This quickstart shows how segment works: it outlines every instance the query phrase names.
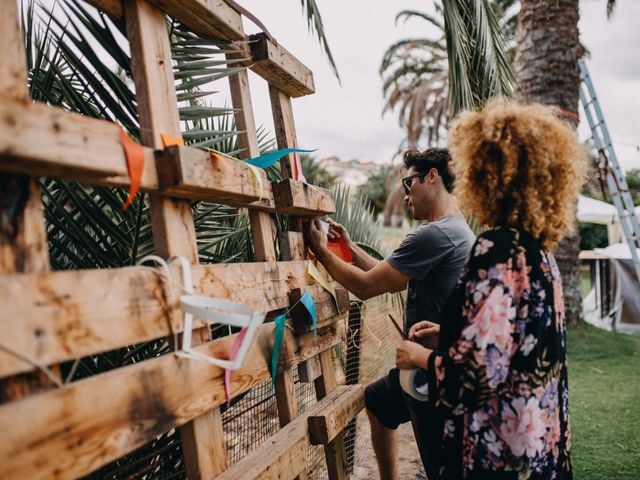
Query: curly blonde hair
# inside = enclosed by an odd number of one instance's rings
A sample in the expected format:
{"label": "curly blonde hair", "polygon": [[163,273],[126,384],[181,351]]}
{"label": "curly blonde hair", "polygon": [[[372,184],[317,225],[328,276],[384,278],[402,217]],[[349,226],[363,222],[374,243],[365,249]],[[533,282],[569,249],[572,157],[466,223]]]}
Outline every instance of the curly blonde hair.
{"label": "curly blonde hair", "polygon": [[499,99],[490,102],[479,112],[464,112],[453,123],[449,132],[448,141],[452,159],[451,167],[456,176],[454,191],[464,212],[474,217],[480,224],[491,227],[505,225],[522,228],[540,241],[545,250],[551,250],[566,234],[575,230],[575,212],[577,196],[585,177],[586,165],[586,153],[572,127],[557,117],[557,109],[537,104],[525,105]]}

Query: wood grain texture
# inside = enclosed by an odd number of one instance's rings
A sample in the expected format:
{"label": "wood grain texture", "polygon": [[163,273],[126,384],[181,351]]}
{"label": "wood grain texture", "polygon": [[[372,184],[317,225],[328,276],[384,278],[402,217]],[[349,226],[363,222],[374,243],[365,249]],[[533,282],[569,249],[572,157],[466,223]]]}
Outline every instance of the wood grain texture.
{"label": "wood grain texture", "polygon": [[355,385],[350,388],[348,396],[341,397],[341,402],[329,405],[318,414],[310,416],[308,420],[311,443],[315,445],[320,444],[327,444],[332,441],[342,432],[347,425],[364,407],[364,387],[361,385]]}
{"label": "wood grain texture", "polygon": [[335,205],[331,192],[325,189],[289,179],[286,179],[273,185],[274,196],[278,211],[287,214],[304,216],[309,214],[309,210],[306,206],[313,206],[313,216],[320,216],[335,213],[336,210]]}
{"label": "wood grain texture", "polygon": [[[57,389],[0,406],[0,449],[4,458],[0,465],[0,479],[61,479],[81,476],[139,447],[161,433],[182,425],[226,402],[222,369],[204,362],[167,355],[76,382],[62,389]],[[270,378],[270,359],[273,337],[273,323],[261,326],[255,346],[251,349],[243,367],[231,374],[231,396],[237,396]],[[344,341],[344,328],[328,329],[314,341],[312,334],[298,338],[286,333],[280,368],[288,368]],[[223,358],[228,354],[235,335],[197,346],[198,352]],[[213,449],[212,456],[221,450]],[[208,432],[216,432],[210,428],[204,428]]]}

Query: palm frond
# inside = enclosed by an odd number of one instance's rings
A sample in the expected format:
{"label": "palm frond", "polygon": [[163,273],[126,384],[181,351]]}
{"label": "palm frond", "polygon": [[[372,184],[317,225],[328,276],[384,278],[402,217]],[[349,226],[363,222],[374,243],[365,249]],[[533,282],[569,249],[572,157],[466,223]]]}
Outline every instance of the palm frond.
{"label": "palm frond", "polygon": [[467,0],[461,1],[443,0],[443,11],[449,63],[449,79],[451,114],[456,115],[460,110],[480,108],[489,98],[497,95],[510,97],[514,91],[515,77],[506,52],[505,43],[499,24],[488,0]]}
{"label": "palm frond", "polygon": [[444,31],[444,26],[442,22],[437,17],[422,11],[412,10],[403,10],[397,14],[395,20],[396,26],[401,19],[406,23],[407,20],[412,17],[416,17],[421,18],[436,27],[440,30]]}
{"label": "palm frond", "polygon": [[325,34],[322,18],[315,0],[301,0],[301,6],[307,18],[307,24],[308,28],[311,33],[315,32],[319,41],[323,48],[334,74],[340,83],[340,76]]}

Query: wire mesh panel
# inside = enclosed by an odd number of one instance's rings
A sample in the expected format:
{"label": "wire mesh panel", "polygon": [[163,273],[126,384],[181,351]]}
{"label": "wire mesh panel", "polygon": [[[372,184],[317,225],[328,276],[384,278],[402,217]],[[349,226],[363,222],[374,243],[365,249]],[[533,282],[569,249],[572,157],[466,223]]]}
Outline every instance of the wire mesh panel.
{"label": "wire mesh panel", "polygon": [[186,475],[181,439],[179,434],[175,429],[159,436],[154,440],[132,452],[128,455],[104,466],[98,470],[85,477],[88,480],[121,480],[128,479],[155,480],[184,479]]}
{"label": "wire mesh panel", "polygon": [[240,397],[235,399],[232,405],[222,415],[229,465],[233,465],[259,446],[280,429],[279,424],[275,393],[271,382],[267,381],[252,389]]}

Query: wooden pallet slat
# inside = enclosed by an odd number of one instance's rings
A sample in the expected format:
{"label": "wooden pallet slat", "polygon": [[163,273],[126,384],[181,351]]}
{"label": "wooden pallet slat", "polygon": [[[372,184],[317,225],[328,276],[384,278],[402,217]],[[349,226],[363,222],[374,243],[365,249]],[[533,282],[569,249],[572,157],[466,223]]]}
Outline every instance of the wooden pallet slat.
{"label": "wooden pallet slat", "polygon": [[[166,298],[169,292],[166,282],[153,271],[136,267],[125,267],[119,269],[64,271],[34,274],[0,275],[0,322],[3,326],[3,341],[19,351],[27,353],[42,364],[48,365],[158,338],[182,331],[183,315],[177,307],[178,291],[175,286],[181,284],[180,268],[172,268],[173,298]],[[288,262],[201,265],[191,267],[195,293],[242,303],[263,312],[286,308],[291,302],[290,289],[311,289],[314,297],[324,304],[326,300],[319,285],[308,283],[305,260]],[[0,352],[0,377],[32,370],[33,366],[5,352]],[[318,323],[323,326],[336,316],[335,309],[318,307]]]}
{"label": "wooden pallet slat", "polygon": [[[177,357],[169,354],[76,382],[62,389],[57,389],[0,406],[0,447],[4,460],[0,464],[0,479],[74,478],[87,473],[137,448],[160,434],[210,412],[226,401],[222,370],[205,362]],[[261,326],[256,343],[262,347],[252,349],[242,368],[231,375],[231,395],[236,396],[270,379],[270,352],[273,339],[273,323]],[[339,325],[320,333],[315,343],[312,333],[295,339],[288,333],[282,348],[285,353],[279,369],[287,369],[345,340],[346,331]],[[195,347],[200,353],[221,357],[227,354],[233,341],[233,335]]]}
{"label": "wooden pallet slat", "polygon": [[310,438],[311,443],[315,445],[322,444],[328,444],[334,440],[345,428],[348,424],[358,413],[364,409],[364,390],[361,385],[357,385],[349,390],[349,395],[343,399],[339,404],[329,405],[321,411],[313,415],[310,415],[308,419]]}

